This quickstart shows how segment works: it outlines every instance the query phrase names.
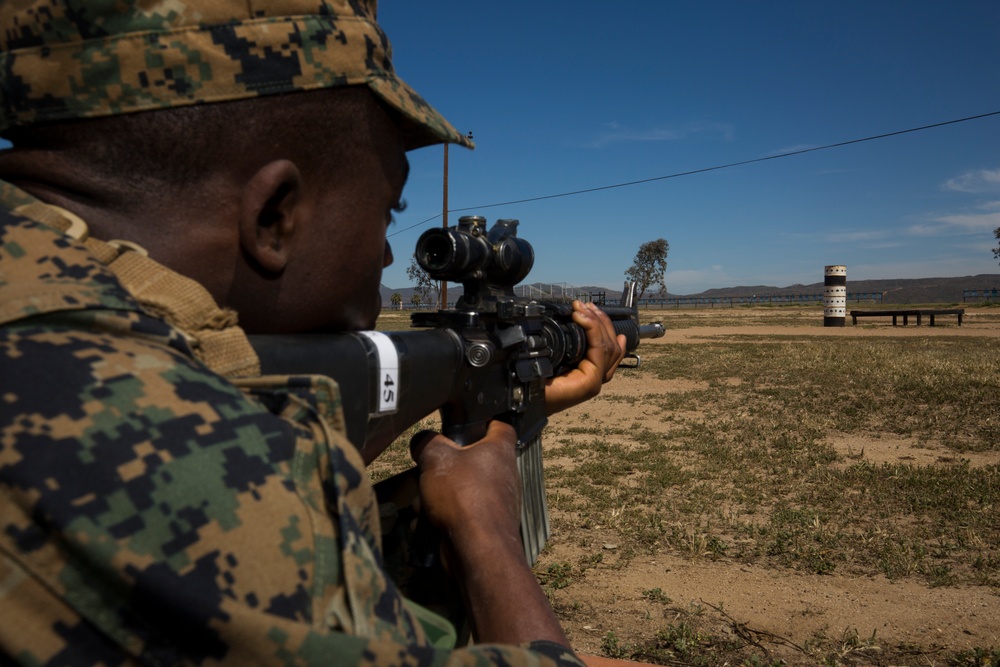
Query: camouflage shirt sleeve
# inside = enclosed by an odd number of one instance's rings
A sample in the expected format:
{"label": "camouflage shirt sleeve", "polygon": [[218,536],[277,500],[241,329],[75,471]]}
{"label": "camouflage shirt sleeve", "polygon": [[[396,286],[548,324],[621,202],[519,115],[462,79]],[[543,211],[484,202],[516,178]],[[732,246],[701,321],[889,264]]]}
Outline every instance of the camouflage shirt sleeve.
{"label": "camouflage shirt sleeve", "polygon": [[[184,339],[166,324],[132,307],[111,276],[87,274],[88,304],[80,308],[68,286],[76,269],[55,249],[43,258],[60,269],[61,302],[74,307],[35,313],[0,326],[0,664],[149,664],[536,665],[579,664],[569,650],[543,642],[525,647],[481,646],[451,651],[431,648],[383,571],[373,525],[371,488],[353,448],[317,418],[316,396],[331,389],[315,379],[291,380],[254,400],[191,358]],[[11,243],[0,243],[0,268],[12,258]],[[113,307],[100,308],[103,289],[111,292]],[[22,247],[15,251],[22,258],[32,254]]]}

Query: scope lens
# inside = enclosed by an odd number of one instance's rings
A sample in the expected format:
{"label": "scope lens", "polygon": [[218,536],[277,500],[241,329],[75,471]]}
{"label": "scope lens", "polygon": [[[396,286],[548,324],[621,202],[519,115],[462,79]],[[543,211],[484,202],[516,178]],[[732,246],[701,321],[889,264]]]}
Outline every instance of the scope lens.
{"label": "scope lens", "polygon": [[450,236],[443,234],[433,234],[425,237],[421,247],[422,255],[421,253],[420,262],[427,271],[441,271],[447,269],[452,263],[454,255],[454,247]]}

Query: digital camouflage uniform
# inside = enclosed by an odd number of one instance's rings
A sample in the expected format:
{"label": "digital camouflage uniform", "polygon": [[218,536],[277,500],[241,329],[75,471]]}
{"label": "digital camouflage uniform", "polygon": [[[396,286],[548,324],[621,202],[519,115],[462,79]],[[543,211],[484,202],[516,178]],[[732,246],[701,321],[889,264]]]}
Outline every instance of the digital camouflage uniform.
{"label": "digital camouflage uniform", "polygon": [[[381,570],[378,511],[362,461],[344,435],[338,387],[324,377],[259,378],[256,359],[232,313],[218,308],[203,287],[157,264],[127,244],[90,239],[84,222],[65,210],[42,203],[7,183],[0,183],[0,664],[52,665],[142,664],[535,665],[580,664],[566,648],[540,641],[525,647],[478,646],[454,651],[445,645],[450,627],[402,598]],[[369,85],[410,124],[409,146],[463,138],[392,73],[386,38],[374,23],[374,2],[127,0],[73,2],[4,0],[0,5],[3,127],[217,100],[351,83]],[[363,53],[363,72],[349,69]]]}

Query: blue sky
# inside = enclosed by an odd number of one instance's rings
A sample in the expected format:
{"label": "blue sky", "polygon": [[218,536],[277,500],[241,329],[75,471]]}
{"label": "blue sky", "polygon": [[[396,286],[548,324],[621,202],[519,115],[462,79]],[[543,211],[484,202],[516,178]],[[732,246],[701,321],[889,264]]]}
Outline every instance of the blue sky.
{"label": "blue sky", "polygon": [[[520,235],[534,245],[537,263],[528,280],[619,288],[640,244],[661,237],[670,241],[666,286],[674,294],[690,294],[716,287],[764,284],[778,286],[822,282],[825,264],[846,264],[849,279],[909,278],[1000,273],[990,248],[997,247],[992,230],[1000,225],[1000,116],[753,164],[590,193],[501,206],[494,204],[659,177],[898,131],[1000,110],[1000,3],[995,0],[784,2],[640,0],[624,4],[591,1],[414,2],[380,2],[380,21],[392,40],[397,72],[461,130],[475,133],[476,151],[450,147],[449,208],[488,217],[520,219]],[[411,151],[411,175],[404,197],[409,204],[390,231],[397,262],[382,277],[386,287],[408,287],[405,271],[419,234],[442,220],[442,147]]]}

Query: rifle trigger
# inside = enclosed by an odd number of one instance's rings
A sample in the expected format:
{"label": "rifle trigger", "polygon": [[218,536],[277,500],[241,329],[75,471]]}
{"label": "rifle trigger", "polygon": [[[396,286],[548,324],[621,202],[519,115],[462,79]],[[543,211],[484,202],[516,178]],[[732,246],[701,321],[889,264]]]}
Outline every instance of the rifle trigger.
{"label": "rifle trigger", "polygon": [[[640,356],[634,353],[627,353],[619,365],[619,368],[631,369],[638,368],[641,364],[641,360]],[[626,360],[631,360],[635,363],[626,363]]]}

